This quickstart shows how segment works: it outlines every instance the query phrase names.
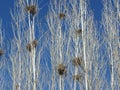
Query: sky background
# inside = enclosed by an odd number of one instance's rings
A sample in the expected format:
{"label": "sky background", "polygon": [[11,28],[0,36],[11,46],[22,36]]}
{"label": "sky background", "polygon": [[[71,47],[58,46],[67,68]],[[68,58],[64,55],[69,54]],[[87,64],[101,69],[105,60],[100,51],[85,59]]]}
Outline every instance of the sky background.
{"label": "sky background", "polygon": [[10,12],[14,5],[13,2],[14,4],[14,0],[0,0],[0,18],[2,21],[2,28],[3,26],[5,30],[8,30],[11,25],[10,22],[11,24],[11,17]]}

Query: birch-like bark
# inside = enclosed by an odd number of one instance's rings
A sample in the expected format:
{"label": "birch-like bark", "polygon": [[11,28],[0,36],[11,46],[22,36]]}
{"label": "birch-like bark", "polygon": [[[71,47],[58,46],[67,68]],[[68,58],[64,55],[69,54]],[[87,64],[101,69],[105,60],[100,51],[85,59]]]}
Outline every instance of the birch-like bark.
{"label": "birch-like bark", "polygon": [[[19,5],[21,4],[17,3],[16,3],[18,6],[15,6],[15,8],[14,12],[11,13],[12,18],[13,20],[12,24],[13,34],[14,40],[11,44],[14,46],[12,47],[11,45],[10,52],[11,52],[9,57],[10,57],[13,67],[12,66],[13,72],[12,70],[13,75],[12,73],[13,79],[12,77],[13,81],[13,90],[21,90],[21,86],[22,74],[21,75],[22,68],[21,70],[22,64],[22,59],[21,48],[22,44],[21,43],[23,38],[21,38],[22,33],[21,32],[22,26],[20,25],[22,20],[23,20],[23,17],[22,17],[17,14],[21,13],[22,16],[23,14],[23,13],[21,9],[19,10]],[[16,47],[16,51],[15,49]]]}
{"label": "birch-like bark", "polygon": [[7,83],[4,79],[5,75],[4,77],[5,74],[4,74],[6,71],[6,69],[9,70],[7,67],[7,65],[8,65],[6,61],[8,60],[5,56],[5,55],[7,48],[6,49],[4,43],[8,43],[6,42],[8,41],[5,42],[5,31],[3,29],[2,24],[2,20],[0,17],[0,52],[1,50],[0,55],[0,90],[5,90],[5,88],[8,82]]}
{"label": "birch-like bark", "polygon": [[[36,50],[34,46],[34,49],[33,47],[30,53],[28,50],[27,52],[26,45],[29,43],[33,42],[33,40],[36,40],[35,35],[35,16],[31,16],[29,12],[25,11],[26,7],[26,6],[35,5],[37,9],[37,2],[32,0],[30,1],[26,0],[28,1],[21,1],[16,3],[14,10],[11,15],[13,19],[13,23],[12,28],[13,26],[14,43],[17,42],[17,45],[13,44],[16,46],[11,48],[11,53],[10,55],[11,59],[13,59],[13,57],[17,57],[14,60],[11,60],[13,64],[12,63],[13,67],[13,87],[15,87],[16,83],[18,83],[17,88],[17,90],[23,89],[32,90],[30,89],[36,90],[36,78],[38,78],[40,70],[38,68],[41,68],[39,67],[38,67],[36,72],[36,65],[35,61],[39,62],[36,64],[39,65],[40,63],[40,58],[41,53],[42,49],[42,45],[41,48],[38,44],[39,48],[37,49],[41,51],[37,51],[38,52],[37,57],[36,54]],[[19,48],[14,51],[19,53],[14,55],[13,51],[15,48]],[[18,67],[18,72],[17,74],[15,73],[14,72],[16,72],[16,69],[14,69],[16,67]],[[41,36],[39,40],[40,42],[41,38]],[[36,57],[39,59],[36,60]],[[29,56],[28,53],[28,51],[29,52]],[[19,64],[18,65],[18,66],[15,65]],[[16,60],[17,58],[17,62]],[[24,81],[23,79],[24,77]],[[24,83],[24,87],[23,85]],[[38,32],[39,34],[39,31]]]}
{"label": "birch-like bark", "polygon": [[87,5],[85,3],[87,2],[80,0],[80,4],[81,12],[81,23],[82,29],[82,33],[83,47],[83,54],[85,65],[85,86],[86,90],[88,90],[88,87],[87,80],[88,82],[87,77],[87,64],[86,51],[86,36],[85,38],[86,31],[85,33],[86,29],[85,31],[86,28],[84,28],[85,26],[84,18],[85,19],[84,17],[86,17],[83,15],[87,14],[82,10],[87,9],[84,7],[87,7],[83,5]]}
{"label": "birch-like bark", "polygon": [[[50,51],[51,53],[51,61],[53,73],[51,74],[53,75],[52,78],[52,87],[50,87],[54,90],[55,88],[59,88],[59,90],[65,89],[64,88],[64,74],[63,76],[59,75],[57,70],[57,66],[60,64],[64,64],[65,60],[66,62],[65,58],[65,54],[66,50],[64,48],[66,43],[65,40],[66,42],[65,38],[65,34],[66,34],[64,29],[66,28],[63,28],[63,23],[66,17],[66,16],[61,18],[60,16],[61,12],[62,14],[66,14],[65,10],[66,10],[65,6],[66,8],[65,2],[66,4],[66,0],[62,1],[58,0],[60,1],[53,1],[51,0],[50,2],[49,13],[47,18],[47,22],[51,35],[51,40],[52,38],[51,43]],[[58,86],[57,85],[55,78],[57,77],[58,74]]]}
{"label": "birch-like bark", "polygon": [[[110,0],[111,1],[105,0],[104,3],[103,19],[103,25],[105,30],[106,38],[105,36],[107,43],[108,41],[108,48],[107,48],[109,56],[108,56],[110,63],[111,83],[111,90],[114,90],[120,88],[117,86],[120,86],[116,83],[118,83],[117,81],[117,77],[119,77],[116,72],[118,72],[117,69],[118,65],[115,64],[118,62],[118,56],[119,58],[118,53],[119,53],[118,49],[119,45],[118,47],[119,43],[119,27],[118,29],[119,23],[119,7],[118,9],[119,5],[118,4],[120,3],[119,0],[117,1],[113,1],[113,2]],[[116,11],[115,9],[116,7]],[[115,76],[116,75],[118,76]]]}

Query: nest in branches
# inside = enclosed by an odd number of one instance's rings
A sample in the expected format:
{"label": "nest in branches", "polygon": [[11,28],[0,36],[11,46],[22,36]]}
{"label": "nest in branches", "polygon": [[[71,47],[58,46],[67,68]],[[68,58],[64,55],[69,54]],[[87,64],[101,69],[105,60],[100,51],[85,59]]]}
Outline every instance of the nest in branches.
{"label": "nest in branches", "polygon": [[26,48],[30,53],[32,50],[32,49],[36,48],[38,43],[36,40],[33,40],[31,43],[27,44]]}
{"label": "nest in branches", "polygon": [[4,51],[2,50],[0,50],[0,55],[1,57],[4,53]]}
{"label": "nest in branches", "polygon": [[34,16],[37,12],[37,9],[35,5],[29,5],[31,6],[26,6],[26,10],[31,14]]}
{"label": "nest in branches", "polygon": [[32,44],[34,48],[35,46],[35,49],[38,44],[37,40],[33,40]]}
{"label": "nest in branches", "polygon": [[59,64],[57,67],[58,74],[62,76],[62,75],[66,75],[67,73],[66,66],[63,64]]}
{"label": "nest in branches", "polygon": [[82,75],[78,74],[77,75],[73,75],[73,80],[81,81],[82,79]]}
{"label": "nest in branches", "polygon": [[77,57],[75,58],[74,58],[72,62],[74,66],[81,66],[82,62],[82,58]]}
{"label": "nest in branches", "polygon": [[19,88],[19,84],[16,84],[16,90]]}
{"label": "nest in branches", "polygon": [[32,48],[31,44],[27,44],[26,48],[30,53],[32,49]]}
{"label": "nest in branches", "polygon": [[65,15],[64,13],[60,13],[59,16],[60,19],[62,19],[66,16]]}
{"label": "nest in branches", "polygon": [[80,35],[81,33],[82,35],[82,31],[83,30],[80,29],[76,30],[76,34]]}

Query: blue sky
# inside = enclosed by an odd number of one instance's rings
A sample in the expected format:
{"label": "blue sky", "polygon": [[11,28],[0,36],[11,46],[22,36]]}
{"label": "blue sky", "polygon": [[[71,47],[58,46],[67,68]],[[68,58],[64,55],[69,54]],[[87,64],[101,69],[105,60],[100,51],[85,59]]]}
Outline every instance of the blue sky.
{"label": "blue sky", "polygon": [[3,26],[8,27],[10,24],[11,20],[10,11],[13,7],[14,5],[13,6],[14,0],[0,0],[0,19],[2,19]]}
{"label": "blue sky", "polygon": [[101,18],[101,12],[103,7],[102,4],[102,0],[90,0],[91,6],[92,11],[93,10],[95,17],[95,19],[99,21]]}

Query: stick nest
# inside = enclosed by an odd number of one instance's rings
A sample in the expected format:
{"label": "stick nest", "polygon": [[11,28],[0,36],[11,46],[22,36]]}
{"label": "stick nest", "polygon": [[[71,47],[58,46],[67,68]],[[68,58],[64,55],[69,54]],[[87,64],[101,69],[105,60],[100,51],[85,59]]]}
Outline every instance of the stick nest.
{"label": "stick nest", "polygon": [[1,57],[4,53],[4,51],[2,50],[0,50],[0,55]]}
{"label": "stick nest", "polygon": [[16,90],[19,88],[19,84],[16,84]]}
{"label": "stick nest", "polygon": [[80,35],[81,33],[82,35],[82,31],[83,30],[80,29],[76,30],[76,34]]}
{"label": "stick nest", "polygon": [[35,5],[29,5],[31,6],[26,6],[26,10],[31,14],[34,16],[37,12],[37,9]]}
{"label": "stick nest", "polygon": [[64,13],[60,13],[59,16],[60,20],[61,19],[65,18],[65,14]]}
{"label": "stick nest", "polygon": [[59,64],[57,67],[58,74],[62,76],[62,75],[66,75],[67,72],[66,67],[64,64]]}
{"label": "stick nest", "polygon": [[83,78],[81,74],[76,74],[78,75],[73,75],[73,80],[75,80],[81,83],[82,85]]}
{"label": "stick nest", "polygon": [[82,58],[77,57],[74,59],[73,60],[72,62],[74,66],[81,66],[82,62]]}
{"label": "stick nest", "polygon": [[30,53],[32,50],[32,49],[36,48],[38,44],[39,43],[35,40],[34,39],[31,43],[27,44],[26,48]]}

